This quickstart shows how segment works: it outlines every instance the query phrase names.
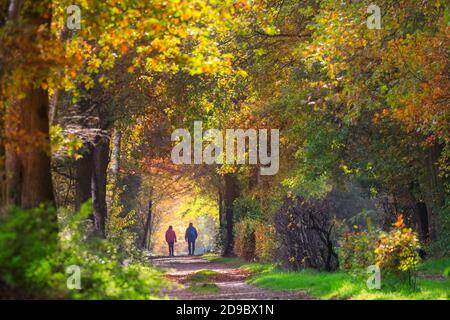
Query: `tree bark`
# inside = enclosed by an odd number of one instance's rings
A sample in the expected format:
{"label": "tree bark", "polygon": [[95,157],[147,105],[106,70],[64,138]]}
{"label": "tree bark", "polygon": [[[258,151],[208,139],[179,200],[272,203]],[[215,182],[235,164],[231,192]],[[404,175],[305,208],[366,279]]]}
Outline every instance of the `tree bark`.
{"label": "tree bark", "polygon": [[148,211],[147,218],[145,224],[144,235],[142,244],[142,248],[148,248],[148,245],[149,241],[147,240],[149,236],[151,230],[152,214],[152,200],[149,200],[148,207]]}
{"label": "tree bark", "polygon": [[408,187],[404,187],[402,192],[406,207],[408,212],[411,210],[413,214],[412,219],[416,226],[416,230],[418,231],[420,240],[425,241],[427,240],[429,235],[428,221],[427,211],[425,203],[418,201],[416,197],[411,190],[413,190],[412,184]]}
{"label": "tree bark", "polygon": [[[14,193],[12,201],[16,202],[20,193],[19,205],[25,208],[36,207],[43,203],[54,205],[54,198],[51,174],[51,166],[48,116],[49,106],[48,91],[39,87],[31,80],[15,90],[16,95],[20,92],[24,98],[15,100],[15,97],[9,97],[11,104],[8,109],[12,108],[20,111],[18,127],[14,130],[20,130],[26,138],[23,145],[9,147],[5,149],[9,165],[7,174],[11,177],[8,194]],[[32,10],[24,13],[27,23],[23,28],[28,28],[36,31],[44,25],[48,28],[50,27],[50,12],[37,13]],[[17,24],[20,15],[22,0],[13,0],[9,2],[8,13],[8,20]],[[34,41],[34,32],[30,32],[28,37],[24,38],[23,41],[30,42]],[[41,54],[38,46],[30,46],[37,57]],[[17,25],[18,29],[22,29],[21,25]],[[14,66],[11,66],[12,72],[14,72]],[[15,147],[19,147],[20,154]]]}
{"label": "tree bark", "polygon": [[35,88],[31,87],[26,89],[26,98],[20,102],[22,109],[21,127],[27,136],[37,140],[37,145],[26,148],[27,150],[21,151],[21,162],[22,166],[21,175],[22,180],[21,191],[21,207],[28,208],[36,207],[43,203],[54,205],[54,198],[51,174],[51,164],[49,134],[48,111],[49,105],[48,92],[40,88]]}
{"label": "tree bark", "polygon": [[20,10],[22,4],[22,0],[11,0],[9,4],[8,11],[8,18],[13,21],[17,20],[19,16]]}
{"label": "tree bark", "polygon": [[94,167],[91,184],[92,191],[94,224],[95,231],[99,233],[102,237],[106,237],[105,228],[107,214],[106,193],[107,171],[109,160],[109,139],[105,137],[99,137],[93,151],[93,157]]}
{"label": "tree bark", "polygon": [[223,256],[229,256],[233,255],[233,247],[234,243],[233,234],[234,220],[233,205],[235,200],[238,196],[238,187],[237,178],[235,174],[224,174],[225,186],[225,195],[224,202],[225,210],[226,230]]}
{"label": "tree bark", "polygon": [[438,175],[439,170],[436,164],[439,159],[440,155],[442,151],[442,146],[435,144],[428,150],[427,165],[427,170],[428,186],[425,187],[426,193],[426,205],[428,217],[429,238],[433,241],[437,240],[439,233],[438,231],[439,227],[437,224],[437,211],[441,209],[444,204],[445,200],[445,193],[443,184],[442,180]]}
{"label": "tree bark", "polygon": [[221,190],[219,190],[218,195],[219,214],[219,227],[221,233],[225,224],[224,221],[224,212],[223,198],[223,194]]}
{"label": "tree bark", "polygon": [[21,166],[20,159],[17,153],[12,146],[7,146],[5,149],[5,207],[6,209],[12,206],[20,206],[21,200]]}
{"label": "tree bark", "polygon": [[113,132],[112,147],[113,148],[111,158],[111,171],[114,177],[114,179],[117,179],[118,171],[119,173],[120,164],[120,160],[121,140],[121,133],[119,129],[115,128]]}

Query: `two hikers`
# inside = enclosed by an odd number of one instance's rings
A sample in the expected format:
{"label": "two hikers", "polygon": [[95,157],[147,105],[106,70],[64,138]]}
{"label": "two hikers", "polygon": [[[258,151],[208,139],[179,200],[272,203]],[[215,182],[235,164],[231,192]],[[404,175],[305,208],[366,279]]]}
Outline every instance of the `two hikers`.
{"label": "two hikers", "polygon": [[[192,256],[194,255],[195,247],[195,242],[198,236],[198,233],[196,229],[191,222],[186,230],[185,235],[185,241],[188,242],[188,255]],[[167,230],[165,235],[169,248],[169,256],[174,256],[174,243],[177,242],[176,235],[175,231],[174,231],[172,226],[169,226],[168,230]]]}

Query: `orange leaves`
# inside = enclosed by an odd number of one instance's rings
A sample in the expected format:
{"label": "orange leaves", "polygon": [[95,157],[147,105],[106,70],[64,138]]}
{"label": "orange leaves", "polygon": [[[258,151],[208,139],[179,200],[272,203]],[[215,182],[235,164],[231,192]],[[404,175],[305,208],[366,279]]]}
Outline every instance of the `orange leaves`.
{"label": "orange leaves", "polygon": [[372,123],[376,124],[381,120],[384,118],[388,117],[390,113],[388,109],[384,108],[381,113],[381,114],[377,112],[374,115],[371,121],[372,121]]}
{"label": "orange leaves", "polygon": [[393,225],[394,228],[387,234],[382,234],[379,239],[377,246],[375,250],[377,264],[387,272],[396,272],[400,271],[403,272],[413,270],[419,262],[420,258],[418,254],[418,250],[420,246],[416,233],[405,226],[403,214],[401,214],[397,217],[397,221]]}
{"label": "orange leaves", "polygon": [[405,227],[403,214],[399,214],[396,221],[393,225],[396,229],[397,228],[401,229]]}
{"label": "orange leaves", "polygon": [[444,21],[438,20],[435,31],[419,31],[405,38],[396,39],[390,41],[384,54],[389,59],[386,68],[391,68],[393,63],[398,69],[398,75],[402,80],[396,85],[400,103],[396,105],[393,114],[395,120],[401,123],[408,132],[419,132],[429,141],[430,136],[441,143],[445,141],[449,128],[450,110],[446,102],[450,86],[448,79],[447,55],[443,48],[448,47],[450,30]]}
{"label": "orange leaves", "polygon": [[122,43],[120,47],[120,51],[122,54],[126,54],[129,50],[129,47],[126,45],[128,44]]}

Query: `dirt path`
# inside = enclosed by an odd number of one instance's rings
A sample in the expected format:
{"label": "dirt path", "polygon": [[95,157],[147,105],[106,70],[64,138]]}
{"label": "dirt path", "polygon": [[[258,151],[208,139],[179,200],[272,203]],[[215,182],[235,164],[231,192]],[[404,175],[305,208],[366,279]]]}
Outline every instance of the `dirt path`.
{"label": "dirt path", "polygon": [[[181,256],[177,257],[166,257],[152,258],[151,260],[154,265],[168,270],[167,273],[167,278],[176,282],[181,285],[179,289],[175,289],[168,294],[173,298],[192,300],[200,300],[205,299],[210,300],[235,299],[264,299],[271,300],[282,299],[286,300],[291,299],[295,300],[300,299],[312,299],[303,291],[274,291],[267,289],[258,288],[252,285],[245,283],[245,281],[250,275],[249,273],[226,264],[222,263],[208,261],[196,256],[192,257],[188,256]],[[205,293],[193,292],[189,289],[190,283],[187,283],[186,277],[203,269],[213,270],[218,273],[210,278],[207,282],[216,284],[220,289],[218,292],[211,292]]]}

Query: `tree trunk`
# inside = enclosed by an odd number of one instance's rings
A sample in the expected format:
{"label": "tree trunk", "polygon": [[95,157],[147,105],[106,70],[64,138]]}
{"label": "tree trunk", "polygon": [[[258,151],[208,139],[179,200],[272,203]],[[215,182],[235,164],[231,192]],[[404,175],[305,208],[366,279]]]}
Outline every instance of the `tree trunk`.
{"label": "tree trunk", "polygon": [[91,148],[89,147],[84,153],[82,158],[75,161],[74,167],[75,177],[75,210],[78,211],[83,203],[89,200],[92,196],[91,185],[93,169],[93,157]]}
{"label": "tree trunk", "polygon": [[99,137],[93,151],[93,157],[94,167],[91,184],[92,189],[93,207],[94,225],[95,231],[105,238],[106,235],[105,230],[105,226],[107,214],[106,193],[107,173],[107,169],[109,161],[109,139],[104,137]]}
{"label": "tree trunk", "polygon": [[120,160],[121,140],[121,133],[119,129],[115,128],[113,132],[112,146],[111,165],[111,171],[115,179],[117,180],[117,176],[119,171],[120,165]]}
{"label": "tree trunk", "polygon": [[426,195],[426,204],[428,219],[429,236],[431,241],[437,240],[439,233],[438,231],[439,227],[437,224],[437,211],[441,209],[444,204],[445,200],[445,195],[443,183],[441,179],[438,174],[439,170],[436,164],[439,159],[440,155],[442,151],[442,146],[434,144],[428,151],[427,164],[427,174],[428,182],[424,189],[427,190]]}
{"label": "tree trunk", "polygon": [[32,145],[20,153],[22,168],[21,172],[22,176],[21,195],[21,207],[28,208],[36,207],[43,203],[54,204],[54,198],[51,174],[51,166],[49,134],[48,113],[49,107],[48,92],[40,88],[35,88],[31,87],[26,89],[26,97],[20,102],[22,109],[21,129],[26,133],[27,137],[36,138],[37,145]]}
{"label": "tree trunk", "polygon": [[224,221],[224,209],[223,198],[223,194],[221,190],[219,190],[218,195],[219,214],[219,229],[221,233],[223,229],[225,224]]}
{"label": "tree trunk", "polygon": [[12,206],[20,206],[21,200],[21,166],[20,159],[17,153],[12,146],[7,146],[5,149],[5,205],[6,209]]}
{"label": "tree trunk", "polygon": [[224,248],[224,256],[231,256],[233,253],[233,243],[234,245],[233,236],[233,223],[234,221],[233,204],[235,200],[238,196],[238,187],[237,178],[235,174],[224,174],[225,186],[225,195],[224,202],[225,210],[226,230]]}
{"label": "tree trunk", "polygon": [[425,203],[418,201],[412,192],[407,188],[405,188],[405,195],[408,205],[412,210],[414,214],[414,220],[416,223],[418,228],[420,240],[424,241],[428,240],[429,236],[428,218],[427,211]]}
{"label": "tree trunk", "polygon": [[145,224],[144,235],[142,243],[142,248],[148,248],[149,241],[147,240],[149,237],[150,236],[151,238],[151,234],[152,210],[152,200],[149,200],[148,207],[148,211],[147,218]]}
{"label": "tree trunk", "polygon": [[[25,208],[36,207],[43,203],[54,204],[54,196],[51,175],[48,113],[49,109],[48,92],[31,81],[27,83],[23,83],[20,88],[13,90],[18,96],[19,92],[23,98],[17,100],[13,97],[9,97],[11,104],[7,109],[19,110],[18,123],[18,128],[26,138],[23,144],[18,146],[14,145],[7,148],[5,157],[8,161],[9,168],[7,173],[10,177],[8,194],[13,196],[12,201]],[[37,16],[35,11],[24,12],[25,18],[31,18],[23,28],[28,28],[36,31],[44,25],[50,28],[50,12],[44,12]],[[8,19],[16,24],[20,15],[22,0],[12,0],[8,8]],[[29,32],[30,36],[22,41],[30,42],[34,41],[33,32]],[[37,47],[31,46],[32,50],[41,50]],[[20,153],[16,151],[15,147],[20,147]],[[40,52],[35,52],[36,56],[40,56]],[[12,72],[14,72],[14,66],[12,66]],[[17,28],[22,28],[19,24]],[[20,200],[16,199],[20,196]]]}
{"label": "tree trunk", "polygon": [[9,4],[8,11],[8,18],[13,21],[17,20],[19,16],[20,9],[22,5],[23,0],[11,0]]}

